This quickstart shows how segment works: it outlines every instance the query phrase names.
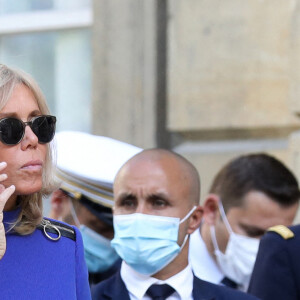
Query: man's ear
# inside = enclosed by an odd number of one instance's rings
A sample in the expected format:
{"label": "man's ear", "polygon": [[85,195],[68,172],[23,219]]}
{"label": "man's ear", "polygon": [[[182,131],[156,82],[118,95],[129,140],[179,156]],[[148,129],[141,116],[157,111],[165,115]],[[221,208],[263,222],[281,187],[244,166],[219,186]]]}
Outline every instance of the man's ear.
{"label": "man's ear", "polygon": [[50,212],[49,217],[54,219],[61,220],[69,213],[69,208],[70,204],[69,202],[69,198],[62,190],[58,189],[53,192],[51,196],[51,208]]}
{"label": "man's ear", "polygon": [[189,219],[189,227],[187,231],[188,234],[190,234],[194,232],[198,227],[199,229],[202,220],[203,214],[203,207],[199,205],[194,211]]}
{"label": "man's ear", "polygon": [[54,191],[51,196],[51,203],[54,203],[61,202],[63,198],[65,195],[65,193],[60,189],[58,189]]}
{"label": "man's ear", "polygon": [[206,198],[206,199],[203,206],[204,210],[203,216],[204,222],[208,225],[212,226],[216,224],[217,219],[218,219],[220,214],[219,211],[219,204],[220,198],[218,195],[214,194],[209,194]]}

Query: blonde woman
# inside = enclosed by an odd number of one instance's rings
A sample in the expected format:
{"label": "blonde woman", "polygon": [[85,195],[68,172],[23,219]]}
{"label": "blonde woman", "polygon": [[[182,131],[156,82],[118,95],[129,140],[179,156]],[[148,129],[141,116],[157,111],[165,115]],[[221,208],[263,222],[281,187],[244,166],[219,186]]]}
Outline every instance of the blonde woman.
{"label": "blonde woman", "polygon": [[50,143],[54,136],[56,118],[50,115],[45,99],[39,87],[32,77],[22,71],[12,69],[0,64],[0,188],[0,222],[3,208],[3,221],[0,225],[0,257],[0,299],[80,299],[85,300],[90,298],[87,269],[84,261],[82,240],[79,231],[75,228],[63,223],[43,218],[42,213],[42,196],[50,193],[53,189],[52,174],[52,161]]}

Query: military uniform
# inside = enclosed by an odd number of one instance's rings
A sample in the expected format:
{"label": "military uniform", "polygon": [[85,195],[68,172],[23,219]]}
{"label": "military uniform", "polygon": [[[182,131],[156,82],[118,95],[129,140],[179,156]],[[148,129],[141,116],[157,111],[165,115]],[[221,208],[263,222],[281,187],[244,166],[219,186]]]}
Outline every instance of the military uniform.
{"label": "military uniform", "polygon": [[300,261],[299,257],[300,251],[300,225],[294,226],[288,228],[280,225],[271,228],[261,240],[260,246],[250,284],[248,291],[264,300],[293,300],[300,299]]}
{"label": "military uniform", "polygon": [[[62,131],[57,133],[55,139],[57,150],[57,164],[56,177],[61,184],[60,189],[71,198],[79,203],[83,206],[94,216],[106,226],[113,228],[112,208],[114,204],[112,187],[114,178],[120,167],[130,158],[142,150],[142,149],[126,143],[107,137],[94,135],[82,132],[72,131]],[[103,248],[99,248],[99,242],[94,241],[93,245],[89,244],[90,239],[81,230],[84,246],[85,256],[89,271],[89,280],[91,285],[99,282],[113,275],[120,267],[121,261],[115,252],[109,255],[103,253]],[[73,220],[79,229],[86,224],[80,224],[74,209],[72,209]],[[101,268],[95,266],[101,262]],[[101,231],[94,234],[101,235]],[[98,243],[98,247],[94,246]]]}

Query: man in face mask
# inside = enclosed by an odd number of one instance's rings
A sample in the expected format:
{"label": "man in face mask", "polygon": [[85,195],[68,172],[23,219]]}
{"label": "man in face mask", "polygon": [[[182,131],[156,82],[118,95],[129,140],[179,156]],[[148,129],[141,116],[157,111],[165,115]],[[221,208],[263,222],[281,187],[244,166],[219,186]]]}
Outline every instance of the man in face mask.
{"label": "man in face mask", "polygon": [[200,186],[198,173],[194,167],[184,158],[170,151],[159,149],[152,149],[141,152],[128,161],[119,171],[114,182],[114,224],[115,234],[112,245],[116,251],[123,260],[120,271],[112,277],[96,286],[92,291],[93,299],[120,299],[124,300],[135,299],[229,299],[255,299],[249,295],[203,281],[195,277],[188,262],[189,235],[200,226],[202,214],[202,208],[198,206]]}
{"label": "man in face mask", "polygon": [[50,217],[61,220],[78,227],[82,235],[84,247],[85,260],[89,271],[89,278],[90,284],[95,284],[109,277],[119,269],[120,265],[120,259],[117,253],[111,246],[111,240],[114,234],[112,216],[113,197],[112,188],[113,180],[118,170],[126,160],[142,150],[140,148],[105,137],[78,132],[67,131],[56,134],[57,162],[57,167],[56,176],[60,184],[60,188],[53,193],[51,199],[51,208]]}
{"label": "man in face mask", "polygon": [[300,194],[297,181],[293,174],[279,161],[273,157],[266,154],[251,154],[236,158],[223,167],[216,176],[204,203],[204,217],[201,226],[191,237],[191,243],[189,255],[193,270],[195,275],[210,282],[221,284],[246,291],[249,283],[258,250],[259,240],[269,227],[280,224],[288,226],[292,224],[297,211]]}

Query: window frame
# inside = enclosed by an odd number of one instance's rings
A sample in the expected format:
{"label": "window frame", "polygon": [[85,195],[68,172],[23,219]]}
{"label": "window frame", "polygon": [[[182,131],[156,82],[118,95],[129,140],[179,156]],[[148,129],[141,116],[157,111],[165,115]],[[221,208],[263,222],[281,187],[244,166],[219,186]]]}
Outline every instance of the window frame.
{"label": "window frame", "polygon": [[30,33],[50,31],[55,31],[71,29],[79,29],[88,28],[92,26],[93,22],[93,16],[91,7],[86,9],[75,10],[69,11],[66,10],[62,11],[58,10],[40,11],[27,12],[14,14],[9,14],[1,15],[0,20],[0,36],[7,35],[13,35],[17,34]]}

